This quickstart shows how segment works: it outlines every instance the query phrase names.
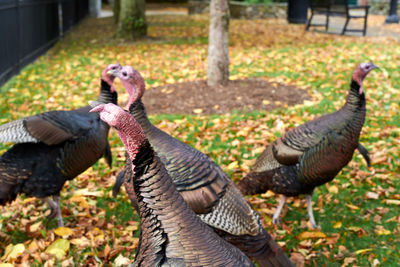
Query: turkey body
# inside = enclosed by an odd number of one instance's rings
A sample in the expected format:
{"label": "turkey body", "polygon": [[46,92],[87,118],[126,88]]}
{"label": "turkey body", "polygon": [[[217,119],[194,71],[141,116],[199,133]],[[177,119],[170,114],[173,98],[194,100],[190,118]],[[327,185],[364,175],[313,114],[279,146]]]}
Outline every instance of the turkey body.
{"label": "turkey body", "polygon": [[[14,200],[18,194],[23,193],[29,196],[44,198],[51,196],[58,196],[65,182],[72,179],[94,164],[100,157],[104,156],[110,166],[112,161],[110,148],[107,138],[109,126],[100,119],[97,113],[89,113],[90,107],[88,106],[76,110],[62,111],[50,111],[7,123],[0,127],[0,141],[17,143],[0,157],[0,204],[3,205]],[[109,84],[102,81],[99,102],[117,102],[117,92],[111,92]],[[57,212],[52,205],[58,206],[58,203],[48,203],[52,206],[53,212]],[[59,219],[59,225],[63,221]]]}
{"label": "turkey body", "polygon": [[[93,110],[100,112],[102,118],[103,118],[116,128],[129,154],[132,175],[130,180],[124,183],[132,183],[136,198],[141,222],[140,227],[141,231],[140,240],[135,260],[137,266],[232,266],[254,266],[250,259],[236,247],[223,240],[192,211],[177,190],[162,162],[152,148],[140,126],[129,113],[114,105],[109,104],[97,107]],[[110,113],[103,116],[106,112]]]}
{"label": "turkey body", "polygon": [[[187,205],[181,195],[177,192],[176,188],[164,167],[161,160],[151,151],[150,145],[145,145],[141,150],[138,161],[134,160],[135,172],[143,173],[140,177],[136,177],[133,183],[137,198],[141,220],[141,240],[136,257],[136,266],[143,266],[254,266],[250,259],[237,248],[222,239],[204,223],[200,219]],[[141,165],[139,161],[148,162]]]}
{"label": "turkey body", "polygon": [[[138,99],[130,108],[130,112],[142,127],[151,145],[170,175],[177,190],[189,206],[199,217],[205,223],[213,228],[216,233],[241,250],[249,257],[256,260],[262,266],[293,266],[283,251],[263,228],[258,216],[253,210],[230,179],[226,175],[211,159],[202,153],[174,138],[151,124],[147,117],[143,103]],[[131,162],[127,161],[126,167],[119,176],[116,187],[122,183],[121,179],[128,181],[132,180]],[[137,208],[134,197],[134,188],[125,182],[125,187],[133,202],[133,206]]]}
{"label": "turkey body", "polygon": [[[366,110],[365,94],[361,89],[361,81],[352,79],[348,96],[345,105],[339,110],[334,113],[317,118],[290,130],[267,147],[257,159],[249,174],[240,181],[238,186],[243,194],[258,194],[269,190],[283,195],[272,222],[277,223],[279,214],[283,206],[286,196],[297,196],[301,194],[306,194],[309,214],[311,223],[314,228],[317,226],[314,219],[311,206],[311,196],[315,187],[331,181],[352,158],[354,151],[358,148],[369,165],[369,158],[366,151],[358,141],[365,118]],[[358,67],[353,75],[354,78],[360,76]]]}

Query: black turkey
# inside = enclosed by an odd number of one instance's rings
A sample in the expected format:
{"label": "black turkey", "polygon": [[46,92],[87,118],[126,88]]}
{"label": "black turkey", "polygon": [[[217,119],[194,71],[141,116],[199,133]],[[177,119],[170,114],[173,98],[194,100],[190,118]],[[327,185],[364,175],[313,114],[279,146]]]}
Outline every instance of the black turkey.
{"label": "black turkey", "polygon": [[246,266],[254,266],[250,259],[237,248],[219,237],[212,229],[202,222],[198,216],[192,211],[177,190],[162,162],[152,148],[139,123],[127,112],[114,104],[100,104],[91,111],[99,112],[100,118],[116,129],[129,155],[132,177],[125,183],[131,183],[135,193],[141,221],[140,226],[140,240],[135,259],[135,265],[139,267],[146,266],[229,266],[233,267]]}
{"label": "black turkey", "polygon": [[362,82],[369,72],[377,67],[371,62],[358,64],[352,76],[349,93],[345,104],[339,111],[315,119],[290,130],[267,147],[257,159],[249,174],[240,181],[238,186],[243,194],[250,195],[261,193],[270,190],[281,195],[278,207],[273,217],[273,223],[278,223],[280,213],[284,205],[287,196],[297,196],[301,194],[306,194],[308,214],[313,228],[317,227],[313,214],[311,203],[311,198],[314,188],[332,180],[351,159],[355,150],[359,150],[369,164],[368,152],[358,141],[365,118],[366,110],[366,102]]}
{"label": "black turkey", "polygon": [[[59,193],[66,181],[74,178],[94,164],[103,155],[110,167],[112,162],[112,157],[107,137],[109,130],[109,125],[101,121],[97,113],[89,113],[90,105],[79,109],[66,111],[60,110],[42,113],[10,122],[0,126],[0,142],[9,142],[16,143],[0,157],[0,204],[3,205],[14,200],[19,193],[24,193],[29,196],[44,198],[51,208],[50,218],[57,217],[58,226],[63,226],[61,212],[59,206]],[[117,103],[117,93],[112,84],[116,73],[121,66],[117,64],[112,64],[103,70],[102,74],[100,94],[98,101],[104,103]],[[53,200],[48,197],[53,196]]]}
{"label": "black turkey", "polygon": [[[291,266],[292,264],[283,251],[263,228],[259,218],[233,183],[222,170],[206,155],[172,137],[151,124],[146,114],[141,98],[145,90],[144,80],[138,71],[129,66],[124,66],[119,74],[122,83],[130,95],[127,108],[143,129],[146,136],[167,170],[180,194],[193,211],[199,216],[201,220],[213,228],[217,234],[243,251],[249,257],[256,260],[262,266]],[[132,180],[131,162],[127,160],[125,169],[119,175],[114,192],[118,192],[119,187],[125,180],[125,186],[135,208],[137,207],[133,185],[127,181]]]}

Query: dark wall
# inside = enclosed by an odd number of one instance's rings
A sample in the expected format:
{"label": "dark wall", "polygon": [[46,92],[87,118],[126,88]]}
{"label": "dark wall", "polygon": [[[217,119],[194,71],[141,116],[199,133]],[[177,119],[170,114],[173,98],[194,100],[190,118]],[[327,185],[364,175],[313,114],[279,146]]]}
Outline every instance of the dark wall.
{"label": "dark wall", "polygon": [[0,34],[1,38],[0,47],[0,85],[4,84],[11,76],[16,74],[26,65],[31,62],[50,48],[59,38],[61,34],[60,31],[59,4],[62,9],[62,30],[65,32],[87,15],[89,8],[89,0],[0,0]]}

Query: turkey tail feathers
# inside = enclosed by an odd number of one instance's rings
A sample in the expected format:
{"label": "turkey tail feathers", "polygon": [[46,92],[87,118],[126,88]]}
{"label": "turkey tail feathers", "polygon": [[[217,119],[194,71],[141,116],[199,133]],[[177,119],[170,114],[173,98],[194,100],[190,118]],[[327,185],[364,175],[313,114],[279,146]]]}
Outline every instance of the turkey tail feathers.
{"label": "turkey tail feathers", "polygon": [[363,146],[359,143],[358,142],[358,146],[357,149],[364,158],[366,162],[368,167],[372,166],[371,165],[371,163],[368,150]]}
{"label": "turkey tail feathers", "polygon": [[117,196],[124,181],[125,171],[126,171],[124,167],[118,174],[116,178],[116,181],[112,191],[112,194],[114,198]]}
{"label": "turkey tail feathers", "polygon": [[245,253],[249,257],[258,263],[260,267],[287,267],[294,266],[288,257],[275,241],[271,237],[264,229],[260,230],[260,233],[256,236],[243,235],[239,236],[230,234],[224,231],[216,229],[217,234],[222,237],[227,241],[235,246]]}

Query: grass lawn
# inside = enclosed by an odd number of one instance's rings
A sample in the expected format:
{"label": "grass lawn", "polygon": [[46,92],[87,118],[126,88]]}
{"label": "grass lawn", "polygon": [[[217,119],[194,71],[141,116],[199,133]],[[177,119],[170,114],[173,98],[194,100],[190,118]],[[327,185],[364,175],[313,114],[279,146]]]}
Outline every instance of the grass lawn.
{"label": "grass lawn", "polygon": [[[308,266],[400,266],[400,260],[400,154],[400,42],[389,38],[364,38],[305,32],[302,25],[289,25],[283,20],[230,20],[230,78],[259,77],[307,89],[313,100],[293,107],[283,107],[272,112],[261,112],[242,113],[235,111],[225,115],[197,116],[159,114],[151,116],[151,120],[159,127],[209,155],[236,181],[246,173],[266,144],[282,134],[286,128],[298,125],[319,115],[333,112],[344,104],[352,71],[358,63],[371,60],[381,68],[372,72],[363,83],[367,101],[367,118],[359,140],[370,152],[372,167],[368,168],[359,153],[355,153],[352,161],[337,176],[333,181],[316,189],[313,196],[314,210],[320,230],[314,231],[309,228],[304,198],[290,198],[284,209],[281,226],[273,226],[270,219],[277,203],[278,196],[268,193],[248,198],[254,208],[259,211],[266,228],[301,267],[303,262]],[[206,78],[208,16],[149,16],[149,38],[140,42],[114,39],[112,18],[88,19],[70,32],[46,54],[30,65],[0,89],[0,123],[52,109],[68,109],[80,107],[97,98],[101,69],[117,60],[123,65],[132,65],[142,73],[148,87]],[[119,265],[133,259],[138,242],[138,217],[132,210],[125,193],[113,200],[111,190],[116,175],[124,162],[124,151],[118,137],[113,130],[110,139],[113,147],[114,165],[110,170],[102,159],[74,180],[67,183],[61,193],[63,215],[67,228],[56,229],[56,221],[46,221],[48,207],[39,200],[22,196],[10,205],[0,208],[0,264],[26,262],[27,266],[53,264],[61,266],[82,265]],[[120,104],[128,99],[118,80],[116,85],[120,92]]]}

